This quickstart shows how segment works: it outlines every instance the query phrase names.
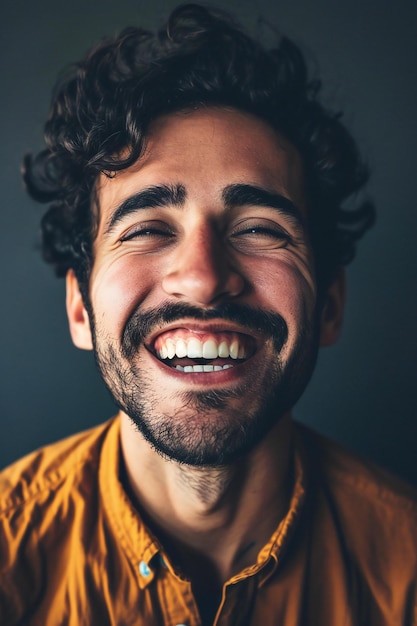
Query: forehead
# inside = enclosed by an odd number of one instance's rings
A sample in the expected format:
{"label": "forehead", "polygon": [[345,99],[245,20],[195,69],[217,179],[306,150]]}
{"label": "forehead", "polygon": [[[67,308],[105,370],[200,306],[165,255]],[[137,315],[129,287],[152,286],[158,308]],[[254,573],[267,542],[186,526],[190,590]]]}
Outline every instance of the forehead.
{"label": "forehead", "polygon": [[233,183],[253,184],[271,191],[277,191],[290,199],[303,213],[305,208],[303,170],[301,157],[293,145],[264,121],[250,114],[230,108],[217,108],[213,107],[175,113],[161,117],[152,123],[146,136],[144,153],[135,164],[109,178],[102,175],[98,182],[97,191],[100,211],[108,214],[124,200],[141,188],[162,184],[181,184],[189,197],[197,197],[200,202],[211,202],[220,197],[224,188]]}

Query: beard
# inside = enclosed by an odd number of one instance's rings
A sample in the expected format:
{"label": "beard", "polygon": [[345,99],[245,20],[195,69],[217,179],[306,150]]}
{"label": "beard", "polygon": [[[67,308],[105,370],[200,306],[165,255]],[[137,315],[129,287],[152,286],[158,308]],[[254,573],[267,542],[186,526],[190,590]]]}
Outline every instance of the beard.
{"label": "beard", "polygon": [[[290,355],[283,361],[282,355],[288,339],[288,327],[283,317],[274,312],[258,310],[244,305],[226,304],[207,311],[186,305],[166,303],[157,309],[134,312],[125,326],[120,346],[107,340],[94,321],[94,316],[90,313],[95,358],[101,375],[117,406],[128,415],[136,427],[157,453],[166,458],[182,464],[201,467],[218,467],[234,463],[259,444],[281,417],[292,408],[304,390],[312,374],[317,356],[319,334],[315,316],[310,322],[305,312],[302,317],[301,329]],[[211,319],[231,321],[270,340],[273,347],[273,357],[260,372],[254,372],[253,381],[226,389],[178,392],[172,397],[155,383],[152,375],[141,362],[140,352],[144,350],[144,338],[155,329],[183,318],[206,321]]]}

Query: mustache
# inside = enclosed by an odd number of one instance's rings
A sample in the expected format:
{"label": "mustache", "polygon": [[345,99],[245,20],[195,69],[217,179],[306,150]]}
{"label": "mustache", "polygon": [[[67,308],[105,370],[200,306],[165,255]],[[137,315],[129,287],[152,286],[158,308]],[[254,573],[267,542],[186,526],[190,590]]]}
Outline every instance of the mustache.
{"label": "mustache", "polygon": [[288,337],[288,327],[283,317],[279,313],[253,308],[247,305],[234,303],[226,303],[206,310],[190,305],[178,303],[163,303],[158,307],[144,311],[136,310],[129,318],[124,329],[122,339],[122,353],[127,359],[131,358],[148,335],[165,324],[186,318],[191,318],[198,321],[223,320],[237,324],[250,331],[273,338],[276,351],[281,350]]}

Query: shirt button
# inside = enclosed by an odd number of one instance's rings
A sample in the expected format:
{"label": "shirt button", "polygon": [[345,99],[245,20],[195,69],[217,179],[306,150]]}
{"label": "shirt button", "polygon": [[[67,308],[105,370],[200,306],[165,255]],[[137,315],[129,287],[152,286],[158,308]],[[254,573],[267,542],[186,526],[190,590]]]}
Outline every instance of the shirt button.
{"label": "shirt button", "polygon": [[141,561],[139,565],[139,571],[141,576],[145,578],[149,577],[151,574],[152,573],[151,570],[145,561]]}

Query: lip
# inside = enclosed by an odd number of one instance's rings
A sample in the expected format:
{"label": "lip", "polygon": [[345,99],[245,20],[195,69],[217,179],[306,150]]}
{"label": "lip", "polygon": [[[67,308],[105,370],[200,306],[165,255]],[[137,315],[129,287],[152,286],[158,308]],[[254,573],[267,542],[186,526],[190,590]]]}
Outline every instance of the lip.
{"label": "lip", "polygon": [[165,376],[169,376],[173,379],[184,384],[189,384],[204,387],[214,387],[220,385],[238,383],[246,375],[253,372],[253,367],[256,367],[256,362],[260,356],[260,351],[256,350],[254,354],[246,360],[241,362],[236,362],[231,368],[219,371],[186,373],[180,371],[166,364],[157,357],[154,353],[147,349],[148,354],[156,366]]}
{"label": "lip", "polygon": [[[227,384],[237,384],[246,376],[253,373],[253,367],[257,367],[255,362],[261,358],[261,342],[264,337],[258,333],[248,332],[248,329],[224,320],[204,322],[193,320],[178,320],[159,328],[149,335],[144,343],[145,348],[154,365],[165,375],[182,384],[205,387],[214,387]],[[236,361],[231,368],[219,371],[184,373],[168,365],[157,356],[153,347],[157,338],[162,334],[176,330],[185,330],[194,334],[223,333],[227,332],[240,334],[251,338],[255,345],[254,351],[250,357],[243,361]]]}

